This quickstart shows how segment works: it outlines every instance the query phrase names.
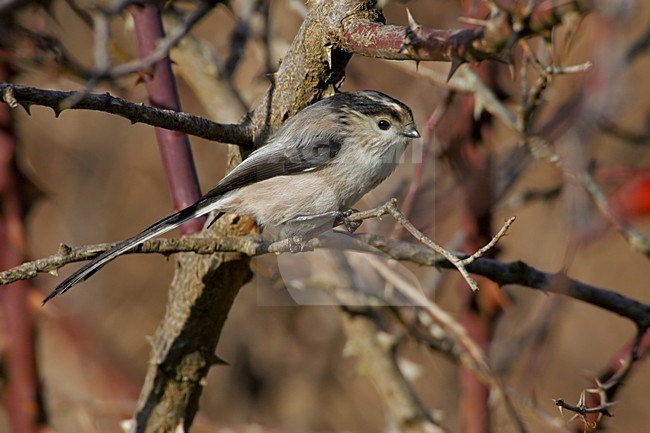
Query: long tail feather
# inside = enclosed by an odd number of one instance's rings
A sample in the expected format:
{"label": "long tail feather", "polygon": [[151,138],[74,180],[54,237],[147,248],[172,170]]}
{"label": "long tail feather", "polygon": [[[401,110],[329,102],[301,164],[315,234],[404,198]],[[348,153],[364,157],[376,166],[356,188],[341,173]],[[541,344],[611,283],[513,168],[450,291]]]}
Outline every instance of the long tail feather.
{"label": "long tail feather", "polygon": [[136,235],[118,244],[113,248],[104,252],[75,272],[56,287],[52,292],[47,295],[43,301],[44,304],[53,298],[64,293],[78,283],[88,278],[118,256],[124,253],[137,245],[173,229],[179,226],[189,220],[207,214],[216,207],[216,203],[211,203],[206,206],[207,203],[200,201],[184,209],[157,222],[148,228]]}

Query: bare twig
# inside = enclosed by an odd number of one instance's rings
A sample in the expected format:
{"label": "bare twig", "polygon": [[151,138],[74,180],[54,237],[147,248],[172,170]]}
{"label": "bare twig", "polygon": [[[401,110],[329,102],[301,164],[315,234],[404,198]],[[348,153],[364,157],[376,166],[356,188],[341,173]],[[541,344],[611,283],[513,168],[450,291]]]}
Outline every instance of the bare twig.
{"label": "bare twig", "polygon": [[506,235],[507,231],[514,222],[517,217],[510,217],[504,224],[498,232],[493,237],[490,242],[478,250],[473,254],[469,257],[461,260],[461,264],[465,266],[469,265],[477,259],[481,257],[488,251],[493,248],[502,237]]}
{"label": "bare twig", "polygon": [[567,168],[561,156],[552,148],[548,142],[540,137],[532,137],[527,140],[537,149],[533,153],[538,159],[542,159],[559,167],[565,172],[567,177],[575,179],[584,187],[600,212],[616,229],[627,241],[634,249],[650,259],[650,240],[640,231],[635,227],[617,217],[610,207],[610,203],[605,194],[593,177],[587,170],[583,170],[576,173]]}
{"label": "bare twig", "polygon": [[423,293],[388,267],[376,267],[384,278],[398,289],[401,294],[407,297],[413,304],[421,307],[424,313],[439,324],[446,333],[450,335],[459,346],[464,348],[464,352],[459,356],[459,360],[462,365],[475,373],[478,378],[493,392],[499,397],[504,404],[515,425],[521,433],[526,431],[521,419],[514,408],[500,381],[489,367],[485,353],[467,332],[465,328],[454,318],[435,303],[430,301]]}
{"label": "bare twig", "polygon": [[[603,309],[630,319],[641,329],[650,327],[650,306],[611,291],[583,283],[567,277],[562,277],[563,285],[554,284],[558,277],[556,274],[542,272],[522,262],[505,263],[490,259],[480,258],[467,266],[469,272],[486,277],[501,286],[514,284],[548,292],[556,293],[586,302]],[[289,251],[289,241],[277,241],[256,235],[237,237],[223,237],[215,239],[197,238],[167,239],[150,240],[126,253],[156,253],[166,255],[182,252],[193,252],[199,254],[212,254],[216,252],[238,252],[251,256]],[[371,234],[362,234],[354,236],[337,236],[333,239],[327,236],[322,236],[307,243],[307,247],[316,248],[339,248],[368,252],[379,251],[397,260],[407,261],[424,266],[455,268],[456,266],[427,247],[407,242],[402,242]],[[39,273],[52,273],[69,263],[91,259],[116,244],[101,244],[74,248],[65,246],[55,255],[26,263],[0,273],[0,284],[6,284],[23,279],[34,278]],[[355,221],[362,216],[369,218],[379,214],[387,214],[382,207],[350,216]]]}
{"label": "bare twig", "polygon": [[[234,83],[232,77],[227,77],[224,62],[206,41],[199,38],[191,33],[181,40],[172,52],[172,56],[176,63],[176,70],[193,89],[195,94],[202,102],[203,106],[211,119],[218,119],[224,116],[223,111],[233,119],[238,119],[251,110]],[[169,5],[164,9],[163,18],[165,27],[174,27],[184,20],[182,12]],[[217,97],[220,102],[218,105],[214,103]]]}
{"label": "bare twig", "polygon": [[380,394],[392,419],[401,432],[416,433],[441,433],[445,431],[436,425],[426,411],[414,400],[417,398],[400,371],[392,350],[384,341],[380,332],[375,328],[370,320],[358,315],[352,315],[342,312],[341,317],[342,323],[348,339],[348,351],[358,357],[361,370],[365,372],[370,378]]}
{"label": "bare twig", "polygon": [[450,252],[430,239],[415,227],[399,210],[396,204],[396,200],[392,200],[385,205],[388,212],[410,233],[420,242],[427,246],[427,247],[443,256],[456,267],[461,275],[466,281],[474,293],[479,290],[478,284],[474,280],[469,274],[461,260]]}
{"label": "bare twig", "polygon": [[[195,25],[211,11],[219,2],[206,1],[202,1],[194,12],[184,22],[170,30],[168,34],[157,41],[147,55],[143,56],[139,59],[112,68],[104,72],[99,71],[97,76],[107,79],[114,79],[126,75],[141,71],[145,71],[169,55],[170,49],[176,45],[192,28]],[[131,8],[139,8],[137,5]]]}

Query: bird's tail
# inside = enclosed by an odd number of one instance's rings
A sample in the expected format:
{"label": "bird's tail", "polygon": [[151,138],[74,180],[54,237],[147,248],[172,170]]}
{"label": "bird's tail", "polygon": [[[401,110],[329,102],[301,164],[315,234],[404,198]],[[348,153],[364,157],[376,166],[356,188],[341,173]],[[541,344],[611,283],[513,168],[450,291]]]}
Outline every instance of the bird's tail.
{"label": "bird's tail", "polygon": [[44,304],[56,296],[64,293],[76,284],[88,278],[118,256],[126,252],[132,248],[146,241],[173,229],[179,226],[189,220],[206,214],[216,208],[217,203],[206,203],[200,201],[188,207],[157,222],[148,228],[136,235],[119,243],[111,249],[104,252],[75,272],[56,287],[43,301]]}

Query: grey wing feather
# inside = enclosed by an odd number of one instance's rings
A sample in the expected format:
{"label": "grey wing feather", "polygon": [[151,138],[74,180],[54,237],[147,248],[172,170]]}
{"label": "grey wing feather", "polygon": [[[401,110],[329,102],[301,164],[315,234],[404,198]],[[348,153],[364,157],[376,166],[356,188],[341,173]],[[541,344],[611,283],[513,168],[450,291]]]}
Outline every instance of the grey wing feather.
{"label": "grey wing feather", "polygon": [[205,194],[201,201],[218,196],[235,189],[257,182],[279,176],[287,175],[316,170],[328,164],[341,150],[343,142],[342,136],[322,133],[312,135],[296,144],[287,145],[273,141],[253,153],[224,178],[212,189]]}

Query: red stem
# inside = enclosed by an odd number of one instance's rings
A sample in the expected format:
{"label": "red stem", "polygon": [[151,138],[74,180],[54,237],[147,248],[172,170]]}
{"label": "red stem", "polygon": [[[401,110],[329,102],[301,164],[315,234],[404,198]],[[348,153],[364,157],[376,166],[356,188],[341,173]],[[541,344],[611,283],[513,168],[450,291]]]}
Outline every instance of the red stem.
{"label": "red stem", "polygon": [[[450,137],[447,141],[454,148],[452,152],[462,185],[463,198],[459,205],[463,206],[463,222],[465,237],[463,244],[463,251],[471,254],[492,238],[493,200],[494,191],[489,180],[493,169],[491,156],[488,147],[484,145],[489,140],[493,126],[492,118],[485,116],[475,120],[474,113],[475,100],[473,96],[460,96],[458,100],[457,113],[450,113],[448,117],[454,119]],[[501,311],[502,293],[496,285],[483,278],[477,278],[481,291],[476,294],[472,293],[465,284],[461,284],[462,304],[459,316],[460,322],[477,345],[485,349],[490,346],[494,329]],[[491,431],[491,409],[489,405],[489,391],[479,380],[474,373],[462,367],[459,372],[460,392],[461,422],[461,433],[487,433]],[[485,85],[493,89],[497,88],[495,64],[483,64],[474,69]],[[464,17],[475,8],[485,8],[478,1],[467,1],[462,3]],[[493,250],[488,253],[493,257],[498,251]],[[484,9],[479,14],[488,12]]]}
{"label": "red stem", "polygon": [[[155,127],[156,136],[173,203],[174,209],[179,210],[195,202],[201,195],[197,176],[188,139],[185,134]],[[156,63],[152,71],[148,71],[143,76],[149,97],[150,104],[154,107],[180,111],[180,104],[175,80],[172,72],[170,60],[168,56]],[[146,58],[155,48],[159,40],[164,38],[164,34],[159,5],[152,3],[142,6],[130,6],[129,10],[133,17],[140,58]],[[203,219],[195,219],[184,224],[180,229],[183,234],[193,233],[202,229]]]}
{"label": "red stem", "polygon": [[[5,365],[5,385],[2,393],[2,397],[8,416],[9,431],[16,433],[35,433],[44,419],[37,376],[35,353],[35,334],[28,299],[32,286],[24,280],[4,287],[0,295],[0,304],[5,343],[3,356]],[[21,178],[15,163],[17,143],[13,128],[13,118],[11,110],[8,105],[2,104],[0,108],[0,243],[0,267],[6,269],[19,264],[23,261],[25,250],[24,203]],[[0,63],[0,80],[10,81],[11,71],[7,63]]]}

